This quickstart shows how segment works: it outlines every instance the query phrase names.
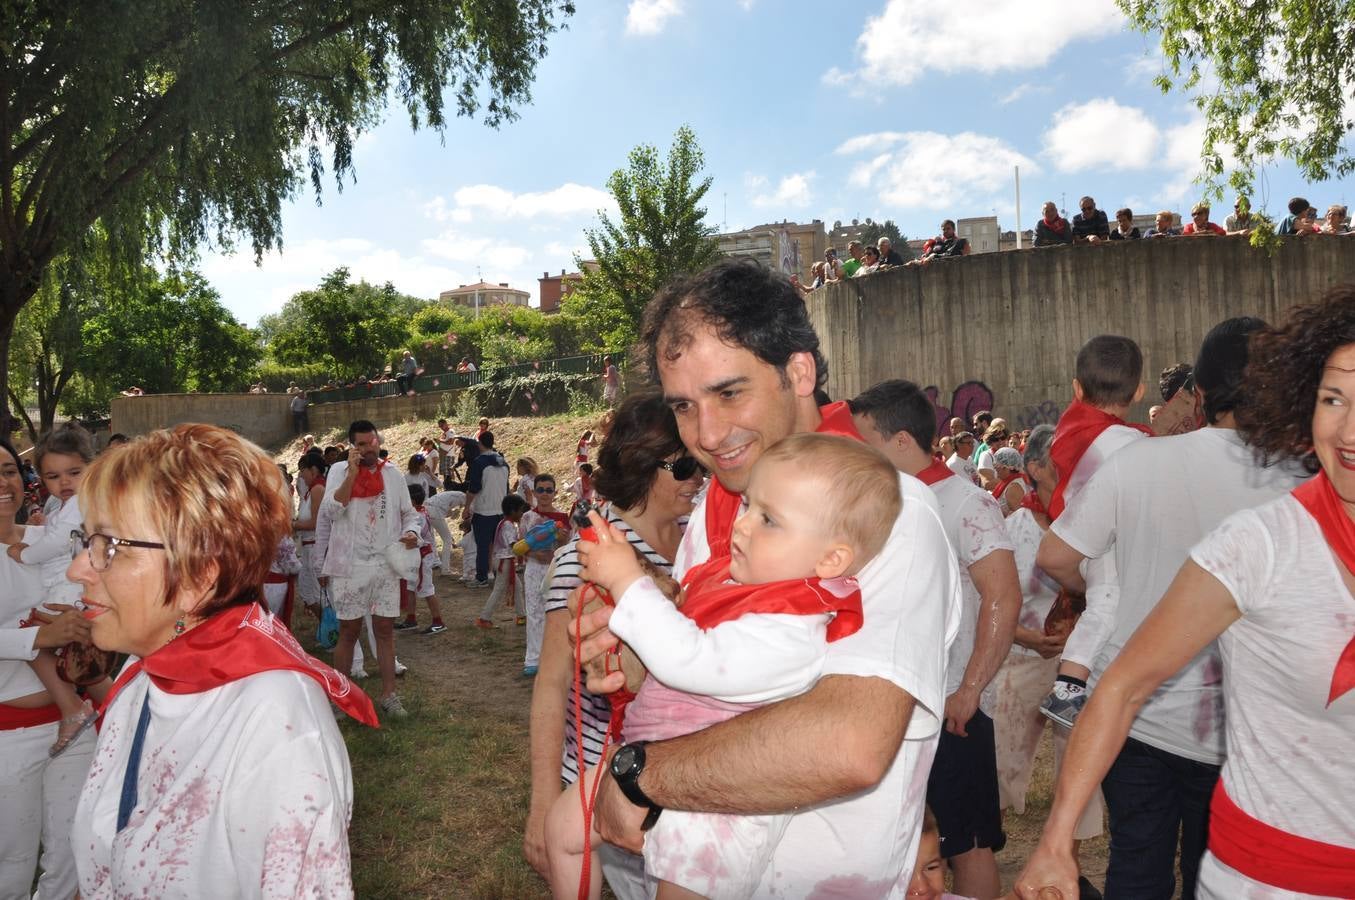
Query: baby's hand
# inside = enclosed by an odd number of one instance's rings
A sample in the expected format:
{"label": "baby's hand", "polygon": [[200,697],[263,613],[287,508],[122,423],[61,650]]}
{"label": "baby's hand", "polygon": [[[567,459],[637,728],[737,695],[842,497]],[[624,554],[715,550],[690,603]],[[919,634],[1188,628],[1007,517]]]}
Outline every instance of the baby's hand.
{"label": "baby's hand", "polygon": [[591,513],[590,518],[598,539],[596,543],[582,540],[578,544],[579,558],[583,566],[581,577],[602,587],[618,599],[637,580],[644,575],[635,553],[622,532],[603,520],[595,513]]}
{"label": "baby's hand", "polygon": [[38,526],[42,526],[46,524],[45,515],[41,510],[35,510],[28,516],[27,524]]}
{"label": "baby's hand", "polygon": [[8,556],[17,563],[22,563],[21,555],[28,545],[21,542],[20,543],[9,545],[7,551]]}

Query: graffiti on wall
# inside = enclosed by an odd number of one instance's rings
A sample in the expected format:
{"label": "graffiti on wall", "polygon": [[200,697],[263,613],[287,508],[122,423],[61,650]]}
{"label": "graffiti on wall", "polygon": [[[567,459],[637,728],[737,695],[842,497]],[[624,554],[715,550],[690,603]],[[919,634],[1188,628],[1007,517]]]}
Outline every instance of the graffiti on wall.
{"label": "graffiti on wall", "polygon": [[966,381],[954,389],[948,406],[940,402],[940,390],[934,385],[924,388],[924,392],[932,402],[936,410],[938,434],[949,434],[948,423],[951,418],[958,417],[967,423],[971,423],[975,414],[987,410],[992,410],[994,402],[994,395],[987,385],[979,381]]}
{"label": "graffiti on wall", "polygon": [[1041,424],[1056,425],[1061,412],[1060,406],[1054,400],[1045,400],[1039,404],[1025,407],[1016,417],[1017,426],[1022,430],[1032,429]]}

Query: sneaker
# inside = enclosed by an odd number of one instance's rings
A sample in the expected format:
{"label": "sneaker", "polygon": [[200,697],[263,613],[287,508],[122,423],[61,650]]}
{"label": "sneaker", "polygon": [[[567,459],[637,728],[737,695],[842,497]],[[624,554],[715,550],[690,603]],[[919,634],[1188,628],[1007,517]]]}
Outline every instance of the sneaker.
{"label": "sneaker", "polygon": [[517,616],[516,619],[516,625],[521,626],[526,626],[526,616]]}
{"label": "sneaker", "polygon": [[397,623],[393,626],[394,630],[399,631],[409,630],[418,628],[418,622],[414,621],[405,620]]}
{"label": "sneaker", "polygon": [[397,694],[392,694],[380,701],[381,709],[389,716],[396,718],[403,718],[407,716],[407,712]]}
{"label": "sneaker", "polygon": [[403,676],[408,671],[408,667],[406,666],[397,658],[394,665],[394,674],[398,677]]}
{"label": "sneaker", "polygon": [[538,666],[525,666],[522,671],[522,677],[530,678],[536,676],[538,672]]}
{"label": "sneaker", "polygon": [[1050,720],[1071,729],[1086,702],[1088,694],[1087,689],[1064,682],[1056,682],[1053,689],[1040,704],[1040,712]]}
{"label": "sneaker", "polygon": [[483,629],[492,629],[496,627],[493,622],[482,618],[476,618],[475,623],[476,627]]}
{"label": "sneaker", "polygon": [[475,580],[470,580],[465,583],[465,587],[473,589],[486,589],[491,587],[491,582],[487,580],[483,581]]}
{"label": "sneaker", "polygon": [[367,677],[367,672],[363,669],[355,669],[349,673],[352,680],[361,680]]}
{"label": "sneaker", "polygon": [[418,633],[422,635],[430,635],[442,633],[447,630],[445,625],[440,623],[434,623],[425,628],[420,630]]}

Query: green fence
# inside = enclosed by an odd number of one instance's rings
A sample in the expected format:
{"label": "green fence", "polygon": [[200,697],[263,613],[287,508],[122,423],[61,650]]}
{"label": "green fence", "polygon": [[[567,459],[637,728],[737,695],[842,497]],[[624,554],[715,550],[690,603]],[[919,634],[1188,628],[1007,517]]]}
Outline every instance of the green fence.
{"label": "green fence", "polygon": [[[418,393],[431,393],[463,389],[480,383],[528,375],[535,372],[546,373],[579,374],[595,373],[601,376],[604,370],[603,359],[608,355],[619,368],[624,368],[625,353],[613,353],[569,357],[503,366],[467,373],[450,372],[421,374],[415,377],[412,389]],[[331,389],[318,389],[310,392],[307,397],[312,404],[319,404],[395,396],[400,392],[395,380],[377,383],[357,383]]]}

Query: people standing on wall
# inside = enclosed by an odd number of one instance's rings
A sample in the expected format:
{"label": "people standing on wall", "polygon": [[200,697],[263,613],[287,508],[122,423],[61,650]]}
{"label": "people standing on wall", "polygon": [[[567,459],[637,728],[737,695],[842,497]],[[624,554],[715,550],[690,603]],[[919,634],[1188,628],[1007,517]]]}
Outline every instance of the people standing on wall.
{"label": "people standing on wall", "polygon": [[399,395],[413,395],[413,381],[418,372],[418,363],[409,350],[404,350],[400,364],[400,371],[396,378]]}
{"label": "people standing on wall", "polygon": [[1228,233],[1224,228],[1210,221],[1211,208],[1207,203],[1199,202],[1191,209],[1192,221],[1185,226],[1181,234],[1189,236],[1212,235],[1223,236]]}
{"label": "people standing on wall", "polygon": [[308,415],[307,408],[308,403],[305,391],[299,389],[292,395],[289,405],[295,434],[300,435],[305,434],[309,429]]}
{"label": "people standing on wall", "polygon": [[1081,211],[1074,216],[1072,227],[1075,242],[1095,242],[1109,239],[1109,231],[1108,220],[1105,212],[1097,208],[1094,199],[1089,196],[1083,196],[1080,201],[1079,206]]}
{"label": "people standing on wall", "polygon": [[1149,229],[1144,235],[1145,238],[1160,238],[1178,236],[1182,233],[1178,228],[1174,227],[1175,215],[1172,211],[1163,210],[1157,213],[1154,227]]}
{"label": "people standing on wall", "polygon": [[879,265],[884,266],[902,266],[905,261],[897,250],[893,248],[890,239],[881,235],[877,242],[877,249],[879,257]]}
{"label": "people standing on wall", "polygon": [[1067,219],[1060,215],[1056,204],[1052,201],[1047,201],[1043,206],[1041,219],[1036,226],[1034,240],[1034,247],[1042,247],[1069,244],[1073,242],[1072,228]]}
{"label": "people standing on wall", "polygon": [[1252,230],[1256,225],[1259,217],[1252,215],[1248,198],[1239,195],[1235,201],[1234,212],[1225,219],[1225,231],[1230,235],[1250,235]]}
{"label": "people standing on wall", "polygon": [[923,245],[921,257],[907,262],[909,266],[930,264],[934,259],[951,258],[969,255],[971,249],[968,239],[957,236],[955,222],[947,218],[941,223],[939,236],[931,238]]}
{"label": "people standing on wall", "polygon": [[1121,208],[1116,213],[1117,227],[1109,232],[1109,240],[1137,240],[1142,238],[1139,228],[1133,224],[1133,214],[1130,208]]}
{"label": "people standing on wall", "polygon": [[848,243],[848,250],[849,258],[842,263],[843,278],[849,278],[855,276],[862,264],[862,260],[864,256],[864,249],[862,243],[858,240],[854,240]]}

